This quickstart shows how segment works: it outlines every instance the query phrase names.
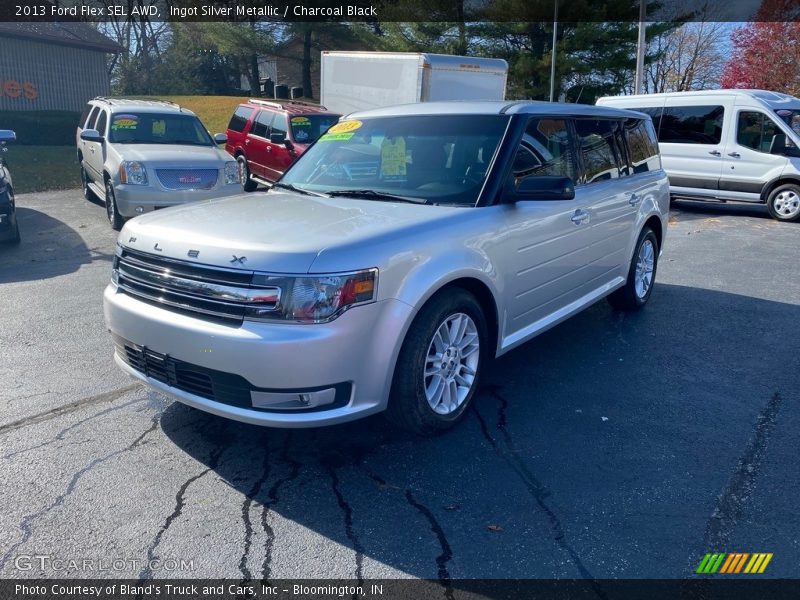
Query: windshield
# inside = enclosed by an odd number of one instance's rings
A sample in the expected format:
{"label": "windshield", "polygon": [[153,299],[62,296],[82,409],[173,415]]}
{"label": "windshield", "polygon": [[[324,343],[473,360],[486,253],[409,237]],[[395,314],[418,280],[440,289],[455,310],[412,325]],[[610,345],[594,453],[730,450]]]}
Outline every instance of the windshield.
{"label": "windshield", "polygon": [[459,204],[474,205],[509,119],[505,115],[469,116],[426,115],[428,116],[384,117],[362,120],[346,120],[335,125],[312,146],[284,176],[280,182],[306,190],[325,193],[338,193],[352,191],[352,195],[377,200],[387,200],[391,196],[400,196],[434,204]]}
{"label": "windshield", "polygon": [[213,141],[199,119],[195,115],[179,114],[170,114],[125,112],[112,114],[109,132],[109,141],[117,143],[196,145],[208,146],[213,145]]}
{"label": "windshield", "polygon": [[290,123],[292,131],[292,137],[295,142],[303,144],[309,144],[314,142],[332,126],[338,121],[339,116],[335,115],[327,115],[315,114],[313,115],[295,116],[290,119]]}
{"label": "windshield", "polygon": [[780,109],[775,111],[778,116],[787,124],[788,124],[798,138],[800,138],[800,109]]}

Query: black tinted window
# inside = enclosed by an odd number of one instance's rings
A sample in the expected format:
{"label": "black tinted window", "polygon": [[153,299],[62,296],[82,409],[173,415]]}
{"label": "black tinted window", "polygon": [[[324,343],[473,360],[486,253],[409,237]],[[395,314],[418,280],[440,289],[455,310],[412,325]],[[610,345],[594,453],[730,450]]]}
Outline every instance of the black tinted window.
{"label": "black tinted window", "polygon": [[253,113],[254,109],[240,105],[236,110],[230,120],[228,125],[228,129],[237,132],[242,132],[248,120]]}
{"label": "black tinted window", "polygon": [[636,119],[629,119],[624,122],[625,137],[627,144],[629,156],[633,173],[638,173],[658,169],[659,165],[658,157],[659,153],[652,124],[647,121]]}
{"label": "black tinted window", "polygon": [[91,104],[87,104],[80,117],[78,126],[82,128],[83,128],[86,123],[87,119],[88,116],[92,108]]}
{"label": "black tinted window", "polygon": [[250,134],[265,138],[269,136],[269,127],[274,113],[267,111],[261,111],[257,116],[250,129]]}
{"label": "black tinted window", "polygon": [[281,133],[286,137],[287,131],[287,120],[285,115],[281,114],[276,114],[272,123],[270,135],[272,133]]}
{"label": "black tinted window", "polygon": [[769,153],[773,138],[777,134],[782,132],[777,126],[774,121],[760,112],[748,111],[743,111],[739,113],[737,125],[737,144],[747,147],[757,151]]}
{"label": "black tinted window", "polygon": [[575,123],[576,131],[581,149],[584,171],[584,183],[590,183],[619,177],[619,170],[614,147],[614,137],[613,128],[617,122],[604,119],[577,119]]}
{"label": "black tinted window", "polygon": [[98,114],[100,110],[99,107],[94,107],[91,112],[85,126],[86,129],[94,129],[95,122]]}
{"label": "black tinted window", "polygon": [[574,148],[566,121],[562,119],[531,119],[516,154],[512,169],[515,179],[524,178],[530,176],[565,176],[575,179],[575,162]]}
{"label": "black tinted window", "polygon": [[672,143],[719,144],[721,137],[724,110],[722,106],[706,105],[702,106],[669,107],[664,110],[658,136],[659,142]]}
{"label": "black tinted window", "polygon": [[107,113],[104,111],[100,111],[96,124],[95,129],[99,132],[101,136],[104,136],[106,132],[107,120]]}
{"label": "black tinted window", "polygon": [[315,141],[333,125],[337,122],[339,117],[334,115],[328,115],[310,114],[312,115],[296,116],[291,118],[290,123],[292,131],[292,136],[297,143],[309,144]]}

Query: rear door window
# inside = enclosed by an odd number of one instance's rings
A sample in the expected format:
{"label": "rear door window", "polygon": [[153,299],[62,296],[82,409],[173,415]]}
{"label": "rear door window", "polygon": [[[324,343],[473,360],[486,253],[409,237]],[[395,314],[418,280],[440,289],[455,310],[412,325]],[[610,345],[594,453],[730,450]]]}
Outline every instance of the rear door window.
{"label": "rear door window", "polygon": [[713,145],[720,143],[724,114],[724,107],[719,105],[700,105],[698,106],[669,107],[664,110],[659,131],[658,141],[664,143],[706,144]]}
{"label": "rear door window", "polygon": [[624,123],[624,132],[633,173],[638,173],[657,170],[660,166],[658,145],[655,140],[655,133],[651,124],[647,121],[638,119],[627,119]]}
{"label": "rear door window", "polygon": [[249,134],[268,139],[270,127],[274,114],[270,111],[261,110],[252,125]]}
{"label": "rear door window", "polygon": [[100,112],[100,108],[96,106],[92,110],[90,114],[86,123],[85,129],[94,129],[94,128],[98,113]]}
{"label": "rear door window", "polygon": [[575,124],[576,134],[580,145],[583,167],[583,183],[591,183],[599,181],[608,180],[619,177],[618,154],[615,150],[613,127],[616,122],[608,119],[576,119]]}
{"label": "rear door window", "polygon": [[79,120],[78,126],[82,128],[86,125],[87,119],[92,108],[92,104],[87,104],[82,113]]}

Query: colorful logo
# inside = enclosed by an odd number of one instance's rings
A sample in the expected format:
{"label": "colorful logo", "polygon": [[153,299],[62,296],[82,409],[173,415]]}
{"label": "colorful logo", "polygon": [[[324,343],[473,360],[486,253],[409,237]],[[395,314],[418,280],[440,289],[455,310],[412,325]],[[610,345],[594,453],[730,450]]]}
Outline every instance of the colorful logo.
{"label": "colorful logo", "polygon": [[701,574],[714,574],[718,573],[723,574],[757,574],[764,573],[767,566],[773,557],[773,553],[706,553],[700,564],[697,568],[696,573]]}

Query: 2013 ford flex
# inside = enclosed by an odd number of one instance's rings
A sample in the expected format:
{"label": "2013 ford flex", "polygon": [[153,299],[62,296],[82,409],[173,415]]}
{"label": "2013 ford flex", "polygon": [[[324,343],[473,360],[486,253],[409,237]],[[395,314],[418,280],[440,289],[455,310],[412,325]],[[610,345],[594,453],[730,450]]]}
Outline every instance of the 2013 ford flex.
{"label": "2013 ford flex", "polygon": [[116,346],[115,360],[122,369],[151,387],[193,407],[244,422],[285,428],[333,424],[384,411],[396,423],[423,434],[450,427],[464,415],[488,360],[505,353],[602,298],[622,309],[640,309],[652,295],[658,259],[666,235],[669,192],[650,118],[640,113],[600,107],[529,102],[430,102],[355,113],[333,126],[291,167],[269,193],[210,200],[148,214],[129,222],[121,233],[105,298],[105,316]]}

